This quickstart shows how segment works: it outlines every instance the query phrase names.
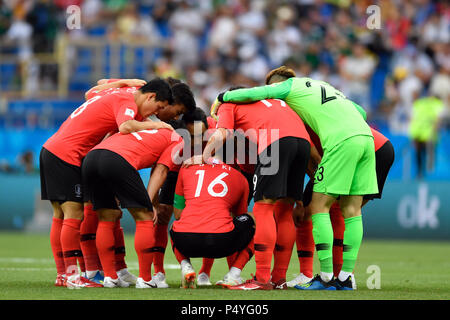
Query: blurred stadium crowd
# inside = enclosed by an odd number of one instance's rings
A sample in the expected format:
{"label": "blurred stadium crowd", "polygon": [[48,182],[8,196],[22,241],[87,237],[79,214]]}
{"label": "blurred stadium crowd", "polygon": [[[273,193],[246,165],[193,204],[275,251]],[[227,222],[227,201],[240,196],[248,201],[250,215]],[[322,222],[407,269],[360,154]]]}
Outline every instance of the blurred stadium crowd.
{"label": "blurred stadium crowd", "polygon": [[[107,39],[111,41],[135,39],[153,44],[161,49],[154,59],[141,61],[145,68],[145,75],[122,74],[121,77],[135,77],[170,76],[184,79],[193,89],[199,106],[207,111],[216,95],[233,85],[253,86],[262,84],[266,71],[284,64],[296,70],[298,76],[309,76],[329,82],[366,109],[370,122],[388,126],[392,132],[407,134],[413,111],[413,104],[419,97],[434,96],[440,99],[445,107],[440,114],[440,124],[448,129],[450,125],[450,7],[449,1],[417,0],[404,1],[400,0],[359,1],[339,0],[294,0],[286,1],[248,0],[145,0],[138,1],[110,0],[0,0],[0,54],[13,45],[20,60],[25,61],[38,53],[55,52],[58,37],[64,34],[70,39]],[[57,85],[56,72],[50,67],[42,67],[34,88],[33,95],[39,95],[39,84]],[[81,29],[67,29],[67,7],[74,4],[81,8]],[[380,29],[369,29],[367,8],[374,4],[379,6],[381,15]],[[95,79],[91,79],[84,84],[89,88]]]}

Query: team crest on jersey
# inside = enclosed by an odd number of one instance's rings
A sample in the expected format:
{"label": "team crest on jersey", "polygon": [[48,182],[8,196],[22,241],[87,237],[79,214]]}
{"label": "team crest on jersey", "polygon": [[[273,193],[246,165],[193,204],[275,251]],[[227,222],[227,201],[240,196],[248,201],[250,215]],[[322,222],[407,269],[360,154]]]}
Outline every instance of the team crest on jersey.
{"label": "team crest on jersey", "polygon": [[82,195],[81,186],[80,184],[76,184],[74,187],[75,195],[77,198],[81,198]]}
{"label": "team crest on jersey", "polygon": [[125,112],[125,115],[129,116],[133,118],[134,118],[135,114],[134,110],[127,108]]}
{"label": "team crest on jersey", "polygon": [[235,218],[237,219],[237,220],[241,222],[244,222],[248,220],[248,216],[242,215]]}
{"label": "team crest on jersey", "polygon": [[126,92],[130,93],[134,93],[137,89],[136,87],[131,87],[129,88],[128,89],[127,87]]}

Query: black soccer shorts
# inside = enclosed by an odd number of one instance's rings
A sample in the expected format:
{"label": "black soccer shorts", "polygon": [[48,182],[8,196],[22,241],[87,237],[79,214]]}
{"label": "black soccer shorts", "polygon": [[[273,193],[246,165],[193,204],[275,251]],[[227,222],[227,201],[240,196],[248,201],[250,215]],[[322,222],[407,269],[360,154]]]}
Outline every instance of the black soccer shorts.
{"label": "black soccer shorts", "polygon": [[174,201],[174,197],[178,176],[178,172],[174,171],[169,171],[166,179],[160,190],[159,195],[159,203],[169,205],[173,206]]}
{"label": "black soccer shorts", "polygon": [[302,200],[304,179],[310,154],[310,143],[305,139],[294,137],[284,137],[270,145],[259,155],[253,178],[253,196],[255,202],[265,198],[270,199],[291,198],[295,200]]}
{"label": "black soccer shorts", "polygon": [[199,257],[212,258],[222,258],[245,249],[253,238],[255,231],[255,224],[253,218],[247,214],[242,214],[233,218],[234,229],[232,231],[224,233],[212,233],[176,232],[171,229],[170,232],[171,238],[173,242],[173,246],[185,256],[191,258]]}
{"label": "black soccer shorts", "polygon": [[39,158],[41,191],[41,199],[44,200],[56,201],[62,203],[67,201],[80,202],[84,202],[82,177],[81,168],[77,166],[67,163],[46,149],[42,147]]}
{"label": "black soccer shorts", "polygon": [[122,157],[116,153],[108,150],[100,149],[89,151],[82,164],[82,175],[85,186],[86,198],[93,202],[93,210],[104,209],[118,209],[116,198],[118,199],[121,208],[146,208],[151,212],[153,208],[147,190],[137,170],[132,166]]}
{"label": "black soccer shorts", "polygon": [[376,163],[376,170],[378,187],[379,191],[377,194],[366,195],[362,198],[365,200],[381,199],[384,186],[386,180],[391,167],[394,161],[395,157],[395,153],[393,145],[390,141],[386,141],[375,153]]}

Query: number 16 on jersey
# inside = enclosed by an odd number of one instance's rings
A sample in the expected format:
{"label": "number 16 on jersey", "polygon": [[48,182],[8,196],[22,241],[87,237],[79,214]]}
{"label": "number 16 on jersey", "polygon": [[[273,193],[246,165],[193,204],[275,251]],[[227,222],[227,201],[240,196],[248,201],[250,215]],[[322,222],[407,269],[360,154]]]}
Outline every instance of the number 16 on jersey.
{"label": "number 16 on jersey", "polygon": [[[227,185],[222,179],[229,175],[229,174],[224,172],[219,175],[209,184],[207,188],[207,192],[213,197],[224,197],[228,192],[228,187]],[[197,170],[195,174],[199,176],[194,197],[199,197],[202,191],[203,183],[204,182],[205,170]],[[222,186],[222,191],[218,192],[214,192],[214,188],[217,184],[218,185]]]}

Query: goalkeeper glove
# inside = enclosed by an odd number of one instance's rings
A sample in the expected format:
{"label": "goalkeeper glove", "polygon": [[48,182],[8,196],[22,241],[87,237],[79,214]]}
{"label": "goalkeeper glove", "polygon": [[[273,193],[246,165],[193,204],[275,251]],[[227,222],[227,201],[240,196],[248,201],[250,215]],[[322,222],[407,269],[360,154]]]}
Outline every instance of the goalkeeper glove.
{"label": "goalkeeper glove", "polygon": [[221,103],[217,98],[212,105],[211,107],[211,111],[210,113],[213,118],[217,121],[218,119],[217,114],[216,114],[218,109],[221,104]]}

